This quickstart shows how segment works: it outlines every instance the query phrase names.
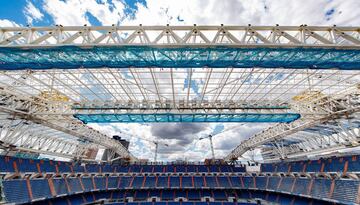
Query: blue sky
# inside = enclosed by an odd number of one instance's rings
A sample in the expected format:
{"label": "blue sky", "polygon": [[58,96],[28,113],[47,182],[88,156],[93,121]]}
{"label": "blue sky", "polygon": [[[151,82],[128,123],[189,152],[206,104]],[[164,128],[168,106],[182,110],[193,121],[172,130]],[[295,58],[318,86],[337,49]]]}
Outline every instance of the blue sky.
{"label": "blue sky", "polygon": [[[57,24],[68,25],[109,25],[113,24],[120,25],[164,25],[168,23],[172,25],[190,25],[194,24],[215,25],[223,24],[228,25],[273,25],[277,24],[284,25],[298,25],[302,24],[315,25],[331,25],[360,26],[360,0],[354,0],[216,0],[0,0],[0,26],[48,26]],[[206,140],[198,141],[198,137],[218,132],[233,126],[236,124],[196,124],[192,125],[176,124],[92,124],[93,127],[111,135],[121,132],[129,133],[135,136],[152,140],[160,140],[171,144],[171,149],[160,148],[160,159],[166,160],[185,159],[199,160],[210,156],[209,142]],[[270,125],[264,124],[241,124],[238,128],[214,137],[216,155],[220,157],[226,154],[243,140]],[[133,138],[131,150],[137,156],[144,158],[152,158],[154,146],[149,142]],[[199,82],[190,82],[195,93]],[[189,82],[185,77],[184,88]]]}

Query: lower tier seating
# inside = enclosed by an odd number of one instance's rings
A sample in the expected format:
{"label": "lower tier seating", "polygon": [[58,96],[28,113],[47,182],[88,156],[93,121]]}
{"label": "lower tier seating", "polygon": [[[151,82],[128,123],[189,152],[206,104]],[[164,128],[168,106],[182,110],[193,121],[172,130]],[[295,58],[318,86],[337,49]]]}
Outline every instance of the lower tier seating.
{"label": "lower tier seating", "polygon": [[[163,200],[167,201],[182,197],[188,199],[195,200],[199,200],[203,197],[210,197],[220,201],[227,201],[230,197],[241,198],[264,198],[262,194],[253,196],[249,190],[263,191],[267,193],[282,194],[286,194],[291,196],[289,200],[293,200],[294,196],[299,196],[317,200],[321,200],[346,203],[350,204],[355,203],[359,203],[360,198],[358,197],[360,180],[342,179],[314,178],[267,176],[152,176],[134,175],[132,176],[91,176],[58,178],[38,179],[18,179],[4,180],[2,183],[6,201],[10,203],[22,203],[40,201],[72,195],[80,194],[84,197],[94,199],[92,195],[86,195],[91,192],[111,193],[108,191],[123,191],[118,193],[112,193],[123,199],[127,197],[132,197],[136,200],[141,201],[147,200],[152,197],[157,197]],[[278,200],[271,194],[265,199],[271,201]],[[182,180],[187,177],[187,187],[182,187]],[[236,193],[223,192],[223,190],[236,190]],[[106,198],[109,196],[105,195],[102,197]],[[148,184],[154,185],[151,188]],[[147,184],[147,180],[152,181]]]}
{"label": "lower tier seating", "polygon": [[[318,205],[322,205],[333,204],[333,203],[324,201],[279,193],[270,192],[255,190],[218,190],[168,190],[164,197],[164,191],[147,190],[139,191],[143,193],[141,194],[136,190],[117,190],[102,192],[91,192],[80,195],[64,196],[39,202],[32,202],[36,205],[48,205],[69,204],[73,205],[90,204],[95,201],[99,204],[136,205],[156,205],[160,204],[167,205],[175,204],[188,205],[210,205],[214,204],[221,205],[234,205],[257,204],[261,201],[266,201],[278,204],[285,205],[293,204],[294,205],[303,205],[307,204]],[[179,198],[180,192],[183,192],[189,196],[197,196],[194,198],[187,197]],[[140,195],[148,195],[148,198],[137,197]],[[226,199],[220,196],[229,196]]]}

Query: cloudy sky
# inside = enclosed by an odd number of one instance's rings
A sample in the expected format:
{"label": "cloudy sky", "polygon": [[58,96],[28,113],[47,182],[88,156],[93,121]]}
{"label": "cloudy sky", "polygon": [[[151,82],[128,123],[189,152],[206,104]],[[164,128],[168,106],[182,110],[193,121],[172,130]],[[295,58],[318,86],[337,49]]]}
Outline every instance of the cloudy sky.
{"label": "cloudy sky", "polygon": [[[73,25],[109,25],[113,24],[122,25],[163,25],[167,24],[176,25],[189,25],[194,24],[217,25],[221,24],[232,25],[245,25],[249,24],[256,25],[298,25],[302,24],[313,25],[327,25],[360,26],[360,0],[0,0],[0,26],[45,26],[59,24],[66,26]],[[260,130],[270,126],[269,124],[163,124],[92,124],[93,127],[110,135],[121,134],[131,141],[131,151],[140,158],[153,158],[154,145],[150,142],[142,139],[158,141],[171,146],[160,146],[160,159],[165,160],[187,159],[192,160],[201,160],[210,156],[209,140],[198,141],[199,137],[218,133],[225,129],[229,131],[214,136],[215,156],[220,157],[225,155],[244,139],[249,137]]]}

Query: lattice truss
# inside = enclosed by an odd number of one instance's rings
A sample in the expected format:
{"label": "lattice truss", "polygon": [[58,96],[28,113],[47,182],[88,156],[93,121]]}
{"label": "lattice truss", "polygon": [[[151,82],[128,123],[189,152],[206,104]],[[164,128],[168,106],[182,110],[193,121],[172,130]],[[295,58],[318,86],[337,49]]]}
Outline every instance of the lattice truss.
{"label": "lattice truss", "polygon": [[360,45],[359,29],[355,27],[334,27],[309,26],[305,25],[297,26],[228,26],[224,25],[216,26],[141,26],[101,26],[97,27],[79,26],[65,26],[58,25],[54,27],[6,27],[0,28],[0,45],[6,45],[11,46],[18,45],[22,46],[27,45],[72,45],[76,44],[89,45],[105,44],[110,45],[133,45],[144,44],[148,45],[175,44],[251,44],[257,45],[266,44],[281,44],[289,46],[296,45],[308,45],[312,46],[321,45]]}
{"label": "lattice truss", "polygon": [[[59,115],[71,117],[75,113],[97,114],[116,113],[160,113],[164,112],[183,113],[201,112],[206,113],[219,113],[256,112],[267,113],[292,112],[299,113],[308,118],[315,116],[325,116],[327,113],[310,110],[297,101],[310,102],[330,96],[340,95],[344,91],[359,84],[359,71],[320,70],[284,69],[244,68],[240,69],[230,68],[212,68],[178,69],[163,68],[109,69],[96,69],[57,70],[37,71],[2,71],[0,83],[1,87],[8,92],[31,99],[36,99],[40,102],[46,102],[53,106],[46,110],[37,110],[36,113],[47,121],[52,120],[58,120]],[[81,110],[71,109],[74,105],[91,108]],[[260,106],[274,107],[277,109],[253,109]],[[236,109],[229,109],[230,105],[238,107]],[[283,107],[287,109],[278,109]]]}
{"label": "lattice truss", "polygon": [[[65,27],[59,25],[54,27],[28,28],[0,28],[0,76],[2,124],[0,137],[4,148],[10,149],[11,145],[17,145],[17,149],[21,149],[74,157],[84,157],[87,150],[102,147],[109,148],[121,156],[134,157],[107,136],[91,130],[78,119],[84,122],[166,122],[170,121],[203,122],[279,122],[273,126],[243,142],[224,159],[229,160],[257,147],[262,147],[265,158],[297,157],[320,148],[329,149],[344,146],[354,145],[358,135],[359,89],[360,38],[358,27],[312,27],[304,25],[297,27],[275,26],[121,26],[89,27],[85,26]],[[326,128],[338,131],[332,134],[322,133],[312,136],[332,143],[312,143],[309,132]],[[181,119],[175,116],[182,114],[187,116]],[[165,113],[175,114],[161,117]]]}
{"label": "lattice truss", "polygon": [[[64,99],[65,104],[81,103],[99,106],[117,102],[123,104],[134,103],[127,106],[140,107],[147,104],[154,107],[156,102],[160,108],[168,103],[171,108],[176,108],[189,106],[193,103],[206,108],[204,104],[218,108],[227,108],[232,100],[236,105],[275,105],[289,105],[295,96],[304,93],[313,91],[321,95],[331,95],[359,83],[359,71],[321,70],[285,69],[267,69],[257,68],[245,69],[221,68],[171,69],[166,68],[108,69],[98,69],[55,70],[39,71],[32,70],[22,71],[1,71],[0,82],[2,88],[16,92],[25,96],[41,98],[48,101],[57,100],[52,98],[56,94]],[[45,93],[50,94],[48,98]]]}

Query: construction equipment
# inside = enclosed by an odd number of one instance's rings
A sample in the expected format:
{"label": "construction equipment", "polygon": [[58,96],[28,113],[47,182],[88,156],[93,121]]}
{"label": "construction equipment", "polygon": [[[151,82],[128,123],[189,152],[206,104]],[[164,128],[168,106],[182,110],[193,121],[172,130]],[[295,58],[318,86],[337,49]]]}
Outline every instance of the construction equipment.
{"label": "construction equipment", "polygon": [[150,142],[154,144],[155,146],[154,161],[155,163],[157,160],[157,158],[159,145],[162,145],[167,147],[170,146],[166,143],[159,142],[158,140],[151,140],[135,136],[131,134],[127,133],[120,132],[122,133],[120,134],[124,134],[127,135],[132,138],[135,138]]}
{"label": "construction equipment", "polygon": [[212,155],[212,159],[215,160],[215,156],[213,143],[212,138],[215,136],[223,133],[234,129],[239,127],[240,126],[244,124],[238,124],[240,125],[236,125],[223,130],[221,132],[214,134],[214,133],[207,135],[209,136],[200,137],[199,140],[202,140],[208,138],[210,142],[210,144]]}
{"label": "construction equipment", "polygon": [[210,135],[204,137],[200,137],[199,140],[203,140],[204,139],[209,138],[211,149],[212,154],[212,158],[214,161],[215,157],[213,143],[212,139],[213,135],[210,134]]}

